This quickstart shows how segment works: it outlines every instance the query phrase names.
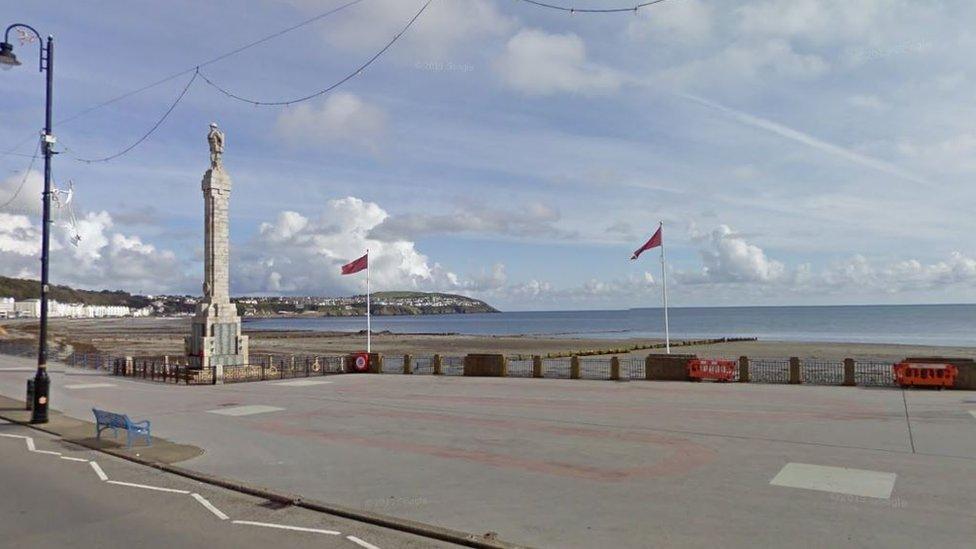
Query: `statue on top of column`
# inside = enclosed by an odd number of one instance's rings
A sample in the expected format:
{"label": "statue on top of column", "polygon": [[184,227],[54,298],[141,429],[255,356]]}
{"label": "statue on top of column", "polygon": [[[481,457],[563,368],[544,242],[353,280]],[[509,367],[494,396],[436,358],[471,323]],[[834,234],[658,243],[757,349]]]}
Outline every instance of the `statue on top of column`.
{"label": "statue on top of column", "polygon": [[210,155],[211,169],[217,170],[222,168],[221,157],[224,151],[224,146],[225,140],[224,133],[220,130],[215,122],[211,122],[210,129],[207,138],[210,150]]}

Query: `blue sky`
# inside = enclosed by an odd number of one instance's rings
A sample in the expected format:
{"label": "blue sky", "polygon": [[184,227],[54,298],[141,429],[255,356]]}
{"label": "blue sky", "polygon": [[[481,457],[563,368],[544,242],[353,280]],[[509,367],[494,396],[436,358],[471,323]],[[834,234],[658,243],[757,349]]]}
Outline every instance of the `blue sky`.
{"label": "blue sky", "polygon": [[[334,92],[288,108],[258,107],[230,100],[198,78],[173,113],[147,142],[115,161],[89,165],[70,158],[106,156],[125,148],[152,126],[189,81],[190,73],[55,127],[63,153],[54,164],[59,187],[73,180],[81,244],[72,247],[62,222],[56,232],[52,280],[93,288],[121,288],[142,292],[198,292],[202,269],[202,199],[198,182],[207,166],[206,125],[216,120],[227,134],[226,166],[234,181],[231,215],[233,293],[346,295],[361,290],[362,279],[338,276],[338,266],[370,247],[376,288],[453,291],[481,297],[505,309],[557,309],[653,306],[660,303],[660,264],[654,251],[631,263],[627,257],[665,220],[671,303],[686,305],[971,302],[976,288],[972,175],[976,166],[976,116],[972,99],[975,4],[963,1],[839,0],[671,0],[633,14],[569,15],[510,0],[434,0],[415,25],[378,62]],[[24,22],[56,37],[56,119],[60,120],[342,4],[339,0],[132,3],[115,1],[67,3],[6,2],[1,23]],[[339,80],[385,45],[422,6],[421,0],[365,0],[332,16],[201,69],[206,76],[238,94],[264,101],[304,96]],[[39,172],[25,173],[29,157],[0,155],[0,205],[24,189],[0,214],[0,274],[36,277]],[[15,43],[24,67],[1,73],[0,150],[31,155],[43,114],[43,76],[36,72],[36,45]],[[620,6],[618,0],[580,2],[576,7]]]}

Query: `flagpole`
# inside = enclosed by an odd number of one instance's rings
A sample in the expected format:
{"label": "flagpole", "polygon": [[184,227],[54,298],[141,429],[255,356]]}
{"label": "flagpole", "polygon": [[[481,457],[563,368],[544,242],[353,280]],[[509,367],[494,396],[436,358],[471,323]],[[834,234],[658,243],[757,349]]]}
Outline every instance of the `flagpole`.
{"label": "flagpole", "polygon": [[371,353],[371,322],[370,299],[370,285],[369,272],[370,268],[369,263],[369,251],[367,248],[366,255],[367,260],[366,273],[366,305],[367,327],[367,353]]}
{"label": "flagpole", "polygon": [[670,343],[669,327],[668,306],[667,281],[666,270],[666,262],[665,249],[663,235],[663,220],[660,223],[660,228],[662,236],[661,241],[661,253],[663,297],[665,327],[666,345],[666,353],[671,354]]}

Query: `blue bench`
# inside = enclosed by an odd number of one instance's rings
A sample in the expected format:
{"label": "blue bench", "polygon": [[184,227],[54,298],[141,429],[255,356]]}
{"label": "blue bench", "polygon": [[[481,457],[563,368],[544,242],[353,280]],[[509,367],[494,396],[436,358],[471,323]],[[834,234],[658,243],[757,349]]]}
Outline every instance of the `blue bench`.
{"label": "blue bench", "polygon": [[103,430],[112,429],[115,437],[118,438],[118,429],[124,429],[126,433],[127,448],[131,448],[133,436],[140,437],[144,437],[148,446],[151,446],[150,421],[134,422],[126,415],[100,410],[92,408],[96,421],[96,438],[100,440],[100,435]]}

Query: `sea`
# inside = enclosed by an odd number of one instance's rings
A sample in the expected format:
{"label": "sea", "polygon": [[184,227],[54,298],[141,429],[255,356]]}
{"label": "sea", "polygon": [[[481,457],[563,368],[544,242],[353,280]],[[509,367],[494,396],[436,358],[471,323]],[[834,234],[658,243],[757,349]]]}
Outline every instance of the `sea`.
{"label": "sea", "polygon": [[[737,337],[752,337],[768,341],[880,343],[976,347],[976,304],[939,304],[931,305],[787,306],[773,307],[693,307],[669,309],[671,339]],[[643,339],[664,337],[663,309],[642,308],[625,310],[549,311],[407,316],[373,316],[372,330],[408,334],[519,335],[577,338]],[[365,317],[283,317],[246,320],[248,330],[304,330],[330,332],[357,332],[365,329]]]}

